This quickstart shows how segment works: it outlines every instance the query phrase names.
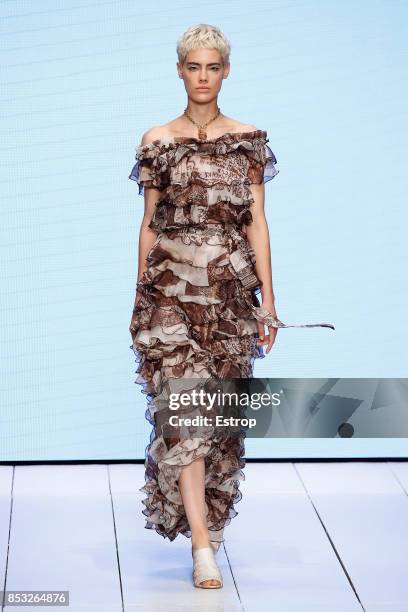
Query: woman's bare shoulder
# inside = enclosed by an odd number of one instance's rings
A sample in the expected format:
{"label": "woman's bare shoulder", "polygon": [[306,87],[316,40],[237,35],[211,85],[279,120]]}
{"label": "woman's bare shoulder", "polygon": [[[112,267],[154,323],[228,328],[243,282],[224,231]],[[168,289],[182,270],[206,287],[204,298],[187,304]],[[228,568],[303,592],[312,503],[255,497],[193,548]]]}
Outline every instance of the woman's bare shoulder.
{"label": "woman's bare shoulder", "polygon": [[141,141],[141,145],[145,145],[149,144],[158,139],[162,138],[164,134],[164,130],[162,126],[154,126],[146,131],[143,135]]}
{"label": "woman's bare shoulder", "polygon": [[255,131],[258,129],[257,126],[250,124],[241,124],[241,123],[237,125],[235,129],[238,131],[244,131],[242,132],[251,131]]}
{"label": "woman's bare shoulder", "polygon": [[259,129],[255,125],[251,124],[247,124],[231,119],[229,123],[229,127],[230,131],[241,132],[255,131]]}
{"label": "woman's bare shoulder", "polygon": [[177,119],[165,124],[153,127],[148,130],[143,134],[142,141],[142,145],[149,144],[155,140],[169,138],[182,135],[183,133],[178,124],[179,120]]}

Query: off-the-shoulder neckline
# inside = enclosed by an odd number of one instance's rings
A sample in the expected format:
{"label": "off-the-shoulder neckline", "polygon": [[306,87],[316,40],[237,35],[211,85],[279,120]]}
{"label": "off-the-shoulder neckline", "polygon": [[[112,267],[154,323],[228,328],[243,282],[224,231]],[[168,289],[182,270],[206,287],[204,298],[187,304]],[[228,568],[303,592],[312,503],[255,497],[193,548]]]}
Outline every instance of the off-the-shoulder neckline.
{"label": "off-the-shoulder neckline", "polygon": [[263,138],[267,139],[267,130],[258,129],[258,130],[234,132],[226,132],[217,137],[203,140],[192,136],[180,136],[159,138],[154,140],[150,143],[144,145],[140,144],[137,148],[142,149],[163,144],[165,145],[170,144],[180,144],[192,142],[196,142],[202,144],[219,142],[218,141],[227,137],[232,140],[237,139],[259,138]]}

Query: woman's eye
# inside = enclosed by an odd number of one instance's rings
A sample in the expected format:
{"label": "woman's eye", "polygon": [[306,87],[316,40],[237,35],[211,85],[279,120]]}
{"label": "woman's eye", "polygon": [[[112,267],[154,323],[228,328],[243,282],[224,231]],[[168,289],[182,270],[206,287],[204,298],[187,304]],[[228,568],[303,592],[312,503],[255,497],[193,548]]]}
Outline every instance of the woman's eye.
{"label": "woman's eye", "polygon": [[[219,71],[219,67],[215,66],[210,69],[213,71]],[[191,66],[190,65],[189,70],[192,71],[196,70],[196,67],[195,66]]]}

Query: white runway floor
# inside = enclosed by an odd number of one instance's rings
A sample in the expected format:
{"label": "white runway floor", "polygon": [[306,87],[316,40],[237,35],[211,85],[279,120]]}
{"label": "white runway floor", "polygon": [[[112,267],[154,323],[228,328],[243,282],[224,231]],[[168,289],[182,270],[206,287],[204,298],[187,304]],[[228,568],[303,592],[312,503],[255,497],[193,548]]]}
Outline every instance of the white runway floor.
{"label": "white runway floor", "polygon": [[111,612],[131,611],[138,612],[229,612],[238,611],[255,612],[408,612],[408,462],[392,462],[280,463],[247,463],[244,471],[247,479],[241,483],[243,498],[236,506],[238,515],[225,530],[225,545],[217,556],[224,579],[224,589],[206,590],[194,588],[191,578],[191,541],[180,535],[172,543],[146,528],[141,500],[145,495],[137,491],[144,483],[144,465],[83,465],[0,466],[0,590],[67,590],[70,595],[70,607],[38,606],[34,610],[55,610]]}

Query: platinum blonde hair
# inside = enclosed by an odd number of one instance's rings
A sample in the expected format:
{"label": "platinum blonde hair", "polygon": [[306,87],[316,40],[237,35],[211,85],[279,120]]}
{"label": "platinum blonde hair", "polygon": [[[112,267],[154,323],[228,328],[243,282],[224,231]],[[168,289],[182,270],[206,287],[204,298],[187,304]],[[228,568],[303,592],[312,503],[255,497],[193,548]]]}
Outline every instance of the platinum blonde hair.
{"label": "platinum blonde hair", "polygon": [[208,24],[199,24],[189,28],[180,38],[177,43],[177,53],[179,62],[183,64],[189,51],[201,48],[214,48],[219,51],[224,63],[229,63],[231,47],[230,43],[226,37],[219,28]]}

